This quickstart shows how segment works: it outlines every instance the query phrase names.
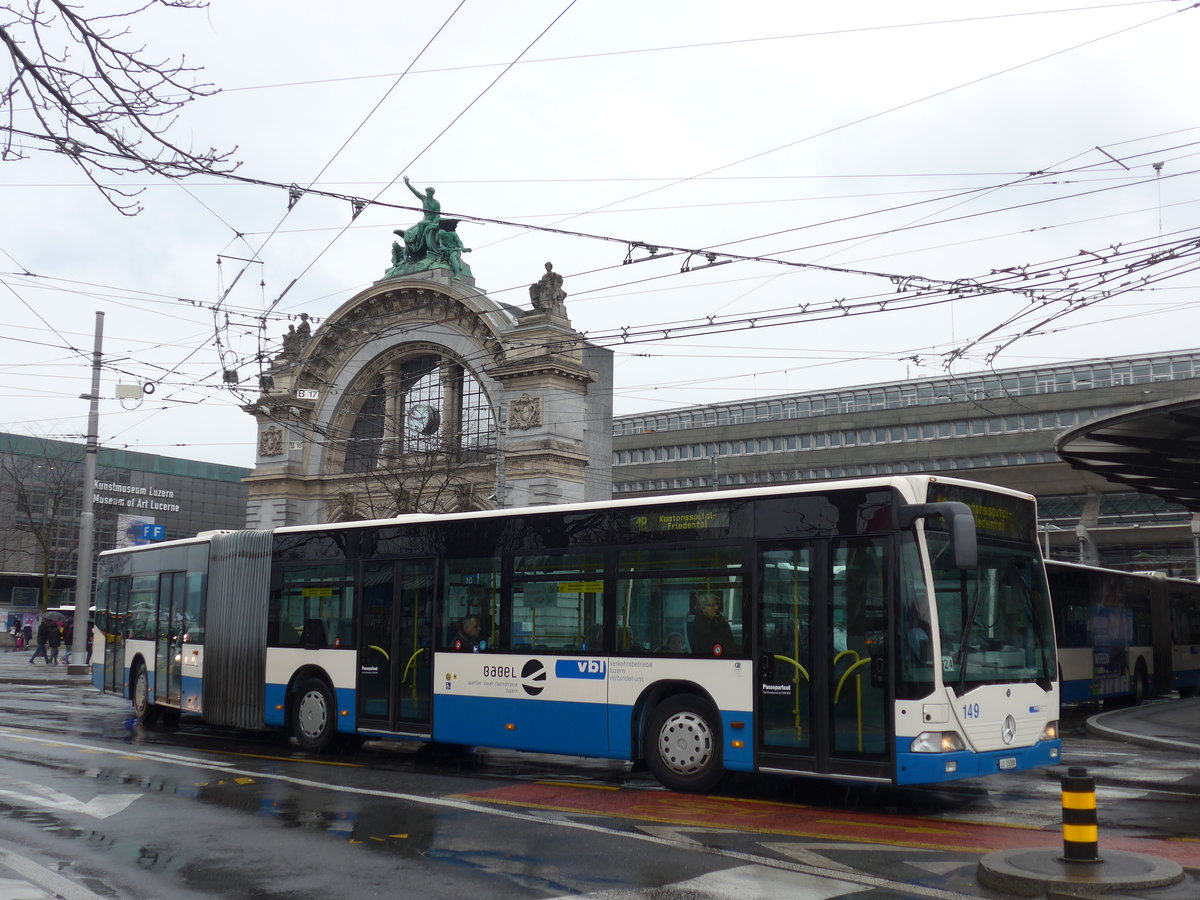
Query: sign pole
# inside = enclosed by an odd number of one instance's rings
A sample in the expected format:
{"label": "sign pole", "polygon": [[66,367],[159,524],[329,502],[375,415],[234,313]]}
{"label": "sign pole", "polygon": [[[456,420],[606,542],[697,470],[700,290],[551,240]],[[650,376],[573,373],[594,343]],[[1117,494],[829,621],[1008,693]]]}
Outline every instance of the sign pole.
{"label": "sign pole", "polygon": [[77,562],[74,628],[71,657],[73,661],[69,666],[70,674],[89,674],[91,666],[85,663],[87,634],[90,624],[94,530],[94,493],[97,463],[99,402],[104,312],[96,311],[91,391],[79,397],[90,401],[89,411]]}

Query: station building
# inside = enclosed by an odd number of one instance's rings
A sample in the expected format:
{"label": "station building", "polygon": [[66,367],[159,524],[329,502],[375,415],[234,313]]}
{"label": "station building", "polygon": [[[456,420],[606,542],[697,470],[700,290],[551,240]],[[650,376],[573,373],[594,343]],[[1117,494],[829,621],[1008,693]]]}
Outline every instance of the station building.
{"label": "station building", "polygon": [[[0,619],[8,628],[13,618],[34,617],[40,608],[73,604],[81,510],[85,445],[14,434],[0,434]],[[99,449],[94,494],[94,556],[113,547],[193,536],[202,530],[244,528],[247,490],[241,480],[250,474],[249,469],[125,450]]]}
{"label": "station building", "polygon": [[1116,484],[1092,472],[1072,468],[1053,450],[1055,439],[1067,430],[1145,405],[1200,398],[1200,349],[926,378],[686,407],[613,418],[613,491],[617,498],[737,487],[920,472],[938,472],[1026,491],[1038,497],[1041,536],[1051,558],[1196,577],[1192,512],[1162,497]]}

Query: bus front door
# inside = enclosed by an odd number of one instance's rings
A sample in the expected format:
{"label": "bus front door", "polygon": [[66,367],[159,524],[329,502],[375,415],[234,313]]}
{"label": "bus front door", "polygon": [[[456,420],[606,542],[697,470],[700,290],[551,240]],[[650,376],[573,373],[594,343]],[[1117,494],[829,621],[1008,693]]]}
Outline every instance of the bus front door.
{"label": "bus front door", "polygon": [[759,563],[762,594],[758,623],[759,712],[758,717],[759,766],[765,770],[798,771],[885,779],[890,778],[887,641],[888,632],[886,538],[853,538],[834,541],[815,541],[761,550]]}
{"label": "bus front door", "polygon": [[430,734],[433,594],[435,568],[432,560],[421,559],[367,563],[364,568],[363,602],[360,615],[358,695],[358,719],[360,728],[384,732],[426,735]]}

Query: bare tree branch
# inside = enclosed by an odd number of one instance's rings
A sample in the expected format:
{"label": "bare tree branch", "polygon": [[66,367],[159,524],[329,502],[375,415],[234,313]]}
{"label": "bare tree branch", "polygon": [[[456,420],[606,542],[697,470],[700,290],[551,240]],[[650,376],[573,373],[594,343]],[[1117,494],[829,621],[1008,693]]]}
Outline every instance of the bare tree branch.
{"label": "bare tree branch", "polygon": [[167,137],[181,109],[192,101],[218,93],[212,85],[195,82],[194,75],[201,70],[184,62],[146,57],[145,46],[131,47],[128,21],[156,5],[179,9],[204,9],[207,0],[148,0],[135,8],[107,15],[84,16],[81,5],[61,0],[12,0],[0,3],[0,45],[8,54],[12,69],[0,90],[0,106],[7,114],[7,124],[0,124],[0,160],[23,159],[29,150],[61,152],[73,161],[113,207],[127,215],[136,215],[142,209],[136,198],[145,188],[129,189],[113,184],[111,178],[146,173],[177,179],[200,173],[226,174],[236,169],[231,150],[185,148]]}
{"label": "bare tree branch", "polygon": [[83,446],[42,440],[40,449],[33,455],[21,452],[22,439],[8,434],[0,447],[0,560],[6,570],[38,572],[42,580],[41,592],[42,604],[46,604],[60,577],[70,572],[76,555],[80,495],[82,491]]}

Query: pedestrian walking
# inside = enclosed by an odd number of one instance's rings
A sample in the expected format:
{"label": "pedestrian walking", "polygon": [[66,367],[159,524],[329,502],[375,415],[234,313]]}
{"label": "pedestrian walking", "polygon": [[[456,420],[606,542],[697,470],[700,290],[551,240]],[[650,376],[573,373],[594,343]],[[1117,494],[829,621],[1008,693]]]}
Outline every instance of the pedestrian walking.
{"label": "pedestrian walking", "polygon": [[62,665],[70,665],[71,661],[73,641],[73,618],[68,618],[62,627],[63,649],[63,654]]}
{"label": "pedestrian walking", "polygon": [[37,635],[37,645],[35,651],[29,660],[30,664],[34,663],[36,659],[40,656],[49,664],[49,658],[47,652],[47,647],[51,629],[51,625],[46,620],[42,620],[38,626]]}
{"label": "pedestrian walking", "polygon": [[58,665],[58,660],[59,650],[62,640],[62,633],[60,624],[56,622],[50,623],[47,642],[48,646],[48,655],[46,661],[48,665]]}

